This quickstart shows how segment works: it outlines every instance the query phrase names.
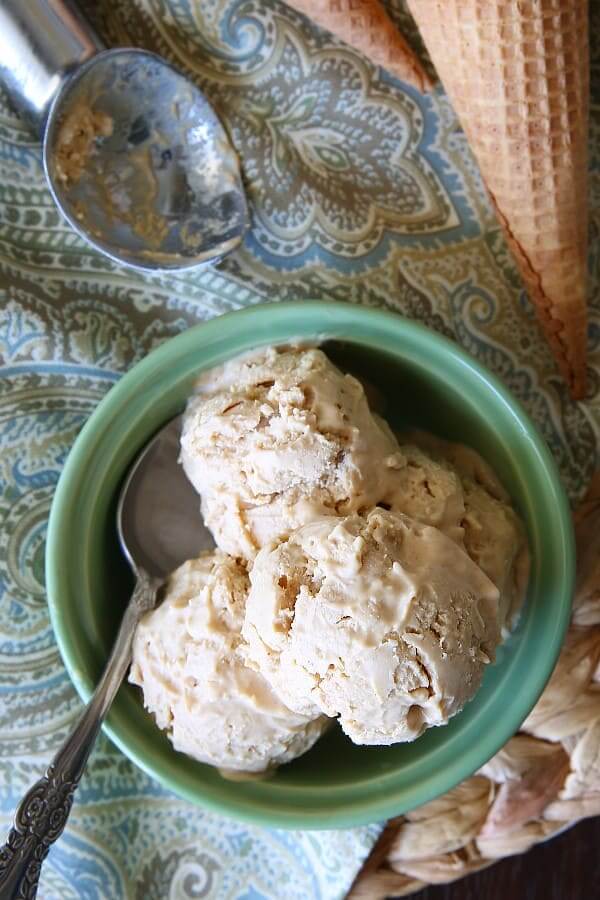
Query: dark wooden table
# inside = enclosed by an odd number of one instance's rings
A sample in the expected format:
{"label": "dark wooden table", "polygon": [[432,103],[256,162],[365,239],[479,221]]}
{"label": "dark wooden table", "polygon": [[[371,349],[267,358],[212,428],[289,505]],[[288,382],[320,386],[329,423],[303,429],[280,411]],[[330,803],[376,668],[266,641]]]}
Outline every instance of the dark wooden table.
{"label": "dark wooden table", "polygon": [[488,869],[450,885],[428,888],[412,896],[410,900],[598,900],[600,896],[600,817],[582,822],[566,832],[523,855],[505,860]]}

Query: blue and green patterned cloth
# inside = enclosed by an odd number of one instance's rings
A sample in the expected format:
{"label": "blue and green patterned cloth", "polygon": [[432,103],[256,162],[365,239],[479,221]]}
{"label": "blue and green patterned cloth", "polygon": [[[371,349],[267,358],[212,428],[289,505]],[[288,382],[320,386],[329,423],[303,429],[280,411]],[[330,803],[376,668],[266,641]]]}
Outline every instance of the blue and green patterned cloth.
{"label": "blue and green patterned cloth", "polygon": [[[83,422],[118,377],[159,343],[197,322],[244,305],[295,298],[325,298],[389,308],[422,321],[458,342],[503,379],[538,423],[555,456],[572,499],[578,496],[596,465],[600,414],[600,295],[598,286],[600,197],[600,6],[593,9],[591,168],[591,237],[590,394],[586,403],[572,404],[554,367],[453,111],[440,91],[426,97],[386,75],[276,0],[135,0],[88,2],[89,15],[110,43],[140,45],[158,51],[197,79],[221,114],[240,154],[254,221],[244,246],[217,268],[195,273],[143,276],[120,268],[91,251],[61,220],[44,181],[39,145],[0,98],[0,779],[0,826],[8,829],[15,804],[75,722],[81,705],[66,674],[50,626],[44,591],[44,539],[50,503],[64,460]],[[165,792],[101,737],[92,757],[65,834],[49,855],[38,894],[44,900],[156,900],[205,897],[237,900],[341,898],[376,838],[380,826],[334,832],[289,832],[248,827],[201,811]],[[390,10],[411,33],[409,19],[400,4]]]}

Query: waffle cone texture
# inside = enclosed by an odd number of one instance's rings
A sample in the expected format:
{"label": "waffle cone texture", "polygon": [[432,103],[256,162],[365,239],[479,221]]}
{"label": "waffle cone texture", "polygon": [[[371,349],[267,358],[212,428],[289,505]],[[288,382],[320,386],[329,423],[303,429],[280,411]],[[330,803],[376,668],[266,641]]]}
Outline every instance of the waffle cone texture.
{"label": "waffle cone texture", "polygon": [[387,14],[380,0],[288,0],[290,6],[310,18],[317,24],[365,55],[374,63],[384,67],[402,80],[423,92],[431,88],[431,82],[417,57]]}
{"label": "waffle cone texture", "polygon": [[587,0],[407,0],[410,9],[474,153],[524,283],[557,362],[573,396],[579,398],[585,394],[586,368],[588,192],[587,183],[587,151],[589,100],[589,25]]}

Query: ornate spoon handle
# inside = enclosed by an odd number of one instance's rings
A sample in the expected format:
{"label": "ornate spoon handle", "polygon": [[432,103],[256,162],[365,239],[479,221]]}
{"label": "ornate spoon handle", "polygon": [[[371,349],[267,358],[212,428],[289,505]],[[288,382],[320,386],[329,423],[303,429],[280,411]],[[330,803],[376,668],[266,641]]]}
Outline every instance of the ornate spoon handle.
{"label": "ornate spoon handle", "polygon": [[0,850],[0,900],[32,900],[36,896],[42,864],[51,846],[64,830],[73,801],[73,796],[81,778],[89,755],[106,714],[125,675],[130,662],[132,642],[135,628],[141,616],[155,605],[159,582],[140,571],[133,593],[122,620],[115,644],[98,685],[75,728],[59,750],[45,773],[26,794],[17,809],[13,826],[4,845]]}

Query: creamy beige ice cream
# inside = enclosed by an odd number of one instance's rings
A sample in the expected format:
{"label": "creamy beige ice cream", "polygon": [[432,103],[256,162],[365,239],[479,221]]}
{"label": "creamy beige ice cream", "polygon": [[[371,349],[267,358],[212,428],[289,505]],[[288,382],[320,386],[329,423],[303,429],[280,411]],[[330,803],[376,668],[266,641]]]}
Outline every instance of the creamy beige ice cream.
{"label": "creamy beige ice cream", "polygon": [[61,124],[57,139],[55,160],[57,177],[60,181],[67,185],[73,184],[79,181],[91,157],[96,150],[98,140],[112,136],[114,124],[113,119],[101,111],[90,108],[86,103],[78,101]]}
{"label": "creamy beige ice cream", "polygon": [[442,458],[435,459],[414,444],[400,444],[396,457],[396,466],[383,472],[382,483],[378,503],[386,509],[409,516],[424,524],[436,527],[462,546],[464,537],[463,521],[465,510],[463,486],[456,470]]}
{"label": "creamy beige ice cream", "polygon": [[511,506],[488,493],[480,484],[465,477],[463,483],[465,499],[464,544],[469,556],[477,563],[500,591],[500,622],[509,631],[523,604],[529,578],[530,556],[523,525]]}
{"label": "creamy beige ice cream", "polygon": [[203,375],[185,416],[181,456],[186,473],[202,498],[202,513],[220,549],[251,560],[259,549],[320,516],[364,512],[376,505],[440,529],[468,552],[501,591],[500,617],[509,624],[523,601],[527,582],[529,557],[524,529],[497,477],[478,453],[462,445],[446,442],[421,432],[413,432],[399,443],[385,422],[370,412],[364,389],[352,376],[342,374],[320,350],[282,349],[269,348],[246,357],[237,358]]}
{"label": "creamy beige ice cream", "polygon": [[343,518],[322,518],[301,528],[277,544],[259,551],[253,566],[243,634],[248,644],[247,656],[289,706],[307,717],[321,712],[338,717],[342,727],[356,744],[388,744],[416,739],[428,726],[445,724],[473,696],[479,685],[485,664],[492,660],[499,639],[498,590],[465,552],[439,530],[377,508],[365,516],[353,515]]}
{"label": "creamy beige ice cream", "polygon": [[389,429],[372,415],[362,386],[354,377],[340,372],[319,349],[267,349],[251,356],[239,358],[203,376],[185,414],[181,444],[181,460],[188,477],[202,498],[202,513],[221,550],[250,559],[264,545],[319,517],[367,510],[379,501],[385,473],[400,464],[397,442]]}
{"label": "creamy beige ice cream", "polygon": [[[459,477],[462,489],[463,511],[458,523],[462,532],[462,542],[468,554],[483,570],[500,591],[500,622],[506,629],[510,628],[524,601],[529,576],[530,556],[524,525],[513,509],[508,495],[492,469],[477,452],[461,444],[445,441],[424,432],[414,432],[409,436],[431,460],[433,465],[446,469],[451,467]],[[426,521],[414,507],[410,514],[421,521]],[[445,528],[449,535],[452,530]]]}
{"label": "creamy beige ice cream", "polygon": [[296,758],[313,746],[327,724],[327,719],[303,716],[293,712],[279,699],[262,676],[244,664],[241,633],[249,584],[245,567],[218,551],[184,563],[169,579],[162,604],[143,618],[135,633],[130,681],[142,688],[145,706],[153,715],[159,728],[166,730],[176,750],[228,772],[260,773]]}
{"label": "creamy beige ice cream", "polygon": [[524,528],[493,471],[473,450],[416,431],[398,440],[385,421],[371,412],[362,384],[338,370],[319,349],[264,348],[203,374],[185,412],[180,457],[188,478],[201,497],[201,510],[220,550],[184,564],[169,580],[163,604],[143,620],[136,634],[131,680],[143,688],[145,703],[177,749],[229,772],[261,773],[310,749],[333,716],[355,743],[386,744],[416,739],[427,727],[444,724],[472,698],[505,628],[521,605],[527,581],[529,558]]}

